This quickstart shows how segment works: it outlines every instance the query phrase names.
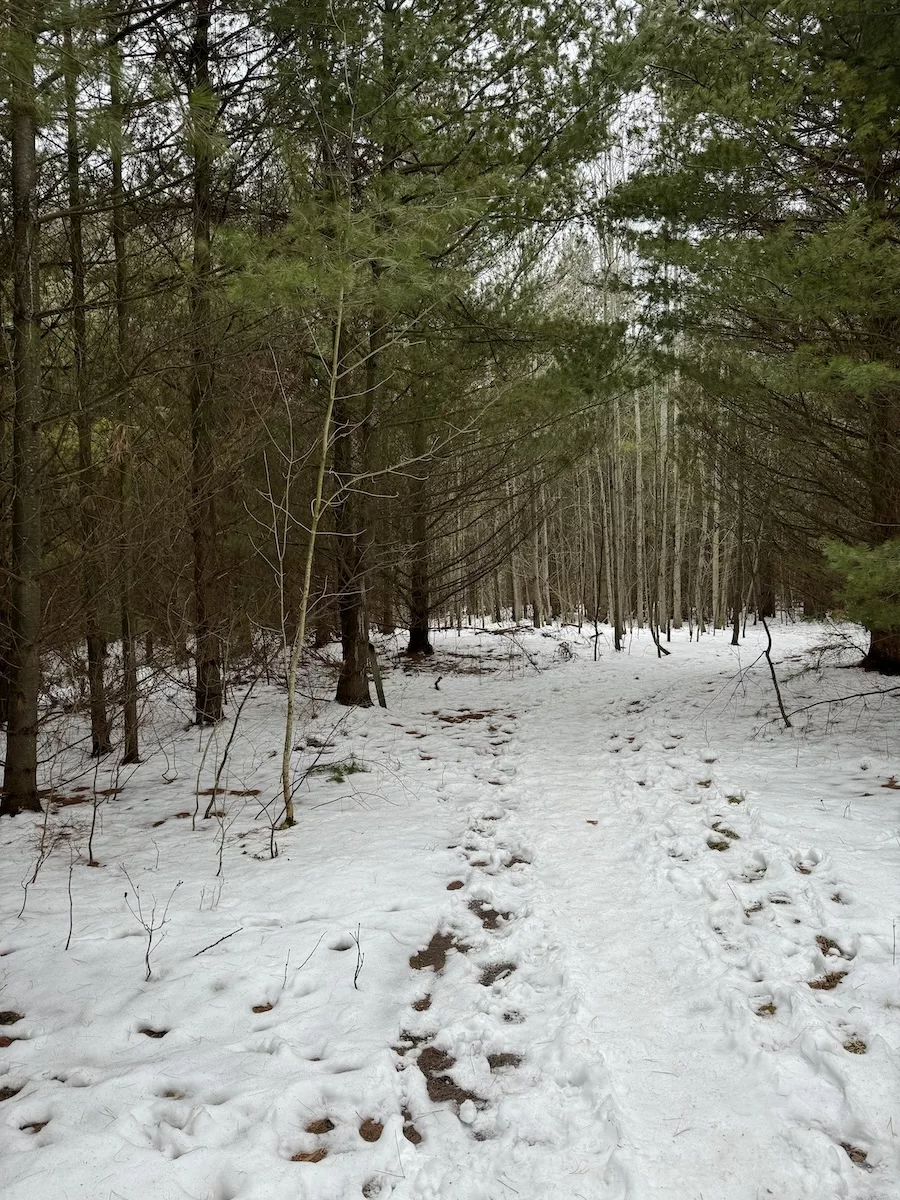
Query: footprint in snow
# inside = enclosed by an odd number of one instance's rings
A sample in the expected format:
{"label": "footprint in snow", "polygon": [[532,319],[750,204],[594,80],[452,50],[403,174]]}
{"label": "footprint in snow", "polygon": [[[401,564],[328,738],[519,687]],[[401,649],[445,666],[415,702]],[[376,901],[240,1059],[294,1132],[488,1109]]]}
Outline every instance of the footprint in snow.
{"label": "footprint in snow", "polygon": [[825,862],[825,855],[823,851],[813,847],[803,852],[794,852],[791,857],[795,870],[799,873],[805,875],[810,875]]}

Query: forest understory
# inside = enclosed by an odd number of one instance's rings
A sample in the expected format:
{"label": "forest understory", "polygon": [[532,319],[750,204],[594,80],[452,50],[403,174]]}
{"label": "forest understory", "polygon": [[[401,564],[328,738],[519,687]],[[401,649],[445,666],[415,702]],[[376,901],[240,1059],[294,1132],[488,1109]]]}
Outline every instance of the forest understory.
{"label": "forest understory", "polygon": [[[91,759],[83,746],[57,755],[40,812],[3,823],[0,1143],[6,1200],[113,1197],[122,1200],[349,1200],[354,1196],[425,1200],[822,1200],[893,1200],[900,1175],[900,768],[896,739],[898,692],[857,669],[863,630],[773,620],[773,660],[791,727],[780,716],[759,625],[735,648],[723,630],[695,641],[675,630],[662,658],[646,629],[613,651],[614,630],[601,626],[596,661],[591,627],[480,625],[433,634],[435,656],[410,662],[398,637],[378,640],[388,707],[344,707],[332,699],[341,650],[333,644],[303,666],[298,687],[299,730],[290,758],[298,823],[280,828],[284,683],[232,683],[228,720],[206,729],[185,728],[183,683],[159,681],[142,708],[142,763],[127,768]],[[66,744],[77,748],[87,717],[68,714]]]}

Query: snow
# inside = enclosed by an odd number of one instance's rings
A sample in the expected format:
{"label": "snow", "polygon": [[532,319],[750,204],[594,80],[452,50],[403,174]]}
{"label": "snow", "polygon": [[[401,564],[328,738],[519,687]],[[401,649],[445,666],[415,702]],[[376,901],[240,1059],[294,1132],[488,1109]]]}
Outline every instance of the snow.
{"label": "snow", "polygon": [[[692,644],[681,630],[662,660],[646,634],[594,662],[586,629],[519,630],[514,638],[492,629],[438,635],[436,660],[413,670],[384,648],[388,710],[349,711],[311,701],[298,730],[297,769],[353,762],[361,772],[313,770],[298,793],[298,826],[275,834],[279,856],[269,857],[284,698],[276,688],[257,689],[245,705],[221,775],[216,818],[187,817],[214,782],[231,729],[184,732],[174,693],[154,706],[146,759],[132,774],[80,763],[83,778],[55,783],[57,793],[86,803],[53,806],[45,830],[31,815],[2,823],[2,1010],[22,1018],[1,1028],[0,1087],[16,1092],[0,1103],[3,1200],[341,1200],[360,1195],[406,1200],[895,1200],[900,1192],[900,785],[894,695],[814,706],[782,728],[756,628],[737,649],[721,633]],[[885,683],[806,653],[827,635],[823,628],[782,623],[772,632],[788,710]],[[92,868],[86,850],[94,792],[119,788],[99,801]],[[26,893],[43,839],[52,849]],[[144,919],[155,931],[147,981]]]}

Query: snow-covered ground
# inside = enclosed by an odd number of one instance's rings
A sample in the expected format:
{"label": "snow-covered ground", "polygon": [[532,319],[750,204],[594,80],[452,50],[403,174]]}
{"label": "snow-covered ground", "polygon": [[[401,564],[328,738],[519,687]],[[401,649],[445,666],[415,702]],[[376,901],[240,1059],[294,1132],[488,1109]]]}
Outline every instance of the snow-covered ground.
{"label": "snow-covered ground", "polygon": [[[412,670],[385,650],[388,710],[348,711],[318,702],[297,731],[297,773],[315,767],[298,792],[298,825],[273,835],[268,819],[277,791],[283,698],[275,688],[256,691],[245,704],[223,767],[231,720],[212,733],[186,732],[161,700],[146,731],[148,757],[138,769],[59,782],[46,829],[30,815],[2,823],[0,1195],[6,1200],[342,1200],[362,1196],[417,1200],[893,1200],[900,1196],[900,699],[895,695],[813,706],[782,729],[756,629],[737,650],[723,634],[690,645],[684,632],[661,660],[646,635],[594,663],[585,630],[522,631],[514,638],[492,630],[439,635],[435,660]],[[830,633],[822,628],[778,624],[774,651],[789,710],[889,683],[805,654]],[[97,792],[98,801],[91,867],[87,836]]]}

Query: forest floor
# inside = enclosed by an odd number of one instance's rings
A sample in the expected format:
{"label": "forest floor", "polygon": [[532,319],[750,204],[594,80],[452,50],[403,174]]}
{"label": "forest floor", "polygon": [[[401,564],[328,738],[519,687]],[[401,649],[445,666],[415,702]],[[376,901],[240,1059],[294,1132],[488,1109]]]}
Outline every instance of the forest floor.
{"label": "forest floor", "polygon": [[[781,727],[757,628],[737,650],[722,633],[693,645],[681,631],[662,660],[645,634],[615,656],[605,631],[594,663],[587,629],[439,634],[436,658],[413,668],[385,644],[387,710],[350,711],[310,699],[298,739],[298,825],[273,832],[284,699],[276,687],[255,689],[240,714],[210,733],[184,730],[184,694],[173,684],[145,715],[147,758],[136,770],[58,760],[47,824],[29,815],[1,824],[0,1156],[3,1200],[605,1200],[895,1200],[900,1192],[900,693],[831,705],[822,700],[891,685],[811,651],[834,633],[821,627],[777,624],[774,658],[795,728]],[[324,665],[303,688],[331,692]]]}

